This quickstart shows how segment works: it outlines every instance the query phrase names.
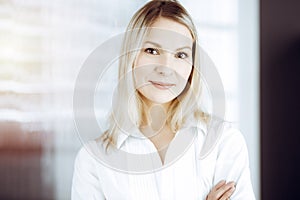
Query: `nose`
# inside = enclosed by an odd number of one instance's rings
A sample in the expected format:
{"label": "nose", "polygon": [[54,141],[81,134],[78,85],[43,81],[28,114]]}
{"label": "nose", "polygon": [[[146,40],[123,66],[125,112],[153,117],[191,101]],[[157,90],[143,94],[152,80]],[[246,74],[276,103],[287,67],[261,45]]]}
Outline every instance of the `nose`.
{"label": "nose", "polygon": [[164,76],[169,76],[173,74],[173,70],[170,68],[165,66],[159,65],[160,66],[156,66],[155,69],[155,70],[159,75]]}
{"label": "nose", "polygon": [[155,67],[155,71],[159,74],[163,76],[168,76],[172,75],[173,72],[174,74],[174,71],[171,66],[172,65],[172,61],[171,58],[172,60],[171,54],[164,54],[166,55],[162,55],[157,66]]}

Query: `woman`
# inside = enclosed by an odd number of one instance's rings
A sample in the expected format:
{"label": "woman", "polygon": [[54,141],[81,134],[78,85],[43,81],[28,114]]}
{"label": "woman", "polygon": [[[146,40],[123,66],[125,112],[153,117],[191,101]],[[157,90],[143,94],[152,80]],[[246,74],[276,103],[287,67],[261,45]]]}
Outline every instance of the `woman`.
{"label": "woman", "polygon": [[72,190],[72,199],[198,199],[214,200],[219,199],[255,199],[252,188],[249,169],[247,148],[243,137],[240,132],[218,118],[207,115],[200,109],[199,100],[201,93],[200,68],[196,29],[187,11],[176,1],[161,1],[153,0],[142,7],[132,18],[127,28],[123,43],[122,54],[119,60],[119,82],[114,101],[109,129],[96,140],[88,142],[79,152],[76,158],[74,172]]}

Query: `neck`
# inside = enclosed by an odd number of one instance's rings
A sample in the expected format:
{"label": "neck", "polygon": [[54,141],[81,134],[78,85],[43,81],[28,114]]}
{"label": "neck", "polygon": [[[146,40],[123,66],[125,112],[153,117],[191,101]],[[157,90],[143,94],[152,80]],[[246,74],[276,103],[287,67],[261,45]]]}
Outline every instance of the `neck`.
{"label": "neck", "polygon": [[155,131],[161,130],[165,125],[166,127],[167,117],[167,112],[169,107],[171,103],[169,102],[170,103],[160,104],[152,103],[148,103],[144,105],[144,114],[143,118],[144,118],[143,122],[145,123],[141,124],[141,127],[148,127]]}

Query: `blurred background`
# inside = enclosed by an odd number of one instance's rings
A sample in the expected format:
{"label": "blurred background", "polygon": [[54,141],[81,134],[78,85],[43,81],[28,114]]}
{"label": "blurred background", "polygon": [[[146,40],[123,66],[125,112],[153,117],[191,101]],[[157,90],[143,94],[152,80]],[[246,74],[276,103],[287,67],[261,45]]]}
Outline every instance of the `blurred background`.
{"label": "blurred background", "polygon": [[[73,119],[72,104],[73,93],[75,80],[80,68],[90,53],[104,41],[117,34],[123,32],[133,13],[148,1],[142,0],[136,1],[112,0],[108,1],[100,0],[66,0],[62,1],[54,0],[0,0],[0,178],[0,199],[55,199],[59,200],[70,199],[71,185],[74,160],[77,152],[82,145],[76,134],[76,130]],[[259,78],[259,0],[180,0],[190,13],[198,29],[200,44],[207,52],[217,66],[225,88],[227,104],[226,119],[233,122],[244,134],[249,150],[251,174],[256,197],[260,198],[260,149]],[[104,89],[102,98],[106,98],[109,91]]]}

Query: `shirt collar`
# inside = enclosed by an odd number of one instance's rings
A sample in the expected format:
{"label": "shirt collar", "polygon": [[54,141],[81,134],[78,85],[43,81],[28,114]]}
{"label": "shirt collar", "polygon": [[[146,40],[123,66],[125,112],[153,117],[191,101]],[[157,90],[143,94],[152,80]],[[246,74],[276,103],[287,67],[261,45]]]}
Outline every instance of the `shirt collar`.
{"label": "shirt collar", "polygon": [[199,130],[205,135],[207,135],[207,129],[208,131],[207,123],[203,122],[205,121],[194,119],[196,118],[190,118],[187,122],[183,127],[184,128],[195,128]]}
{"label": "shirt collar", "polygon": [[[116,144],[117,149],[120,149],[121,147],[128,138],[131,137],[146,138],[140,131],[137,127],[133,127],[126,131],[120,131],[118,134]],[[182,129],[193,128],[199,129],[198,130],[197,132],[201,131],[206,137],[207,133],[207,124],[201,120],[197,120],[193,118],[194,119],[189,120],[182,128]]]}
{"label": "shirt collar", "polygon": [[145,138],[145,137],[140,131],[137,127],[133,127],[129,128],[129,129],[125,131],[123,130],[118,133],[116,145],[117,149],[120,149],[124,142],[130,137],[141,138]]}
{"label": "shirt collar", "polygon": [[116,145],[117,149],[121,149],[120,148],[125,141],[129,136],[128,134],[123,133],[123,131],[120,131],[118,134]]}

